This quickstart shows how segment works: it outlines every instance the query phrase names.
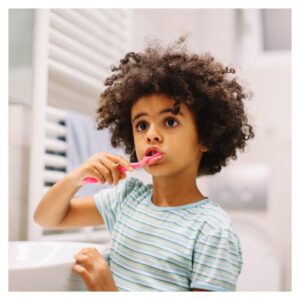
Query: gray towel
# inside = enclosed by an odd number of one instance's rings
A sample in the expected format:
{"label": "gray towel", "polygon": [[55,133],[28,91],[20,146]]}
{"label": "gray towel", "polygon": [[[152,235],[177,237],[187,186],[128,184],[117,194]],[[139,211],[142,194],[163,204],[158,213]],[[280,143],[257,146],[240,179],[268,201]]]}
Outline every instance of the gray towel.
{"label": "gray towel", "polygon": [[[112,147],[110,143],[110,135],[108,129],[100,130],[100,131],[96,129],[96,125],[90,117],[71,111],[67,111],[66,123],[67,131],[67,173],[71,172],[72,170],[80,165],[93,155],[99,152],[105,152],[125,156],[124,151]],[[81,196],[92,195],[96,193],[101,189],[109,187],[108,185],[94,184],[87,184],[77,192],[76,196]]]}

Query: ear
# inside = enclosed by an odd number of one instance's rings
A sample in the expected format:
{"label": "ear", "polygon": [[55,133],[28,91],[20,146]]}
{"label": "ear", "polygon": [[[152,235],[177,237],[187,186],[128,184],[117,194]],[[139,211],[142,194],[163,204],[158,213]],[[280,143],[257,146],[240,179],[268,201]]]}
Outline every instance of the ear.
{"label": "ear", "polygon": [[208,151],[208,147],[206,147],[200,144],[199,148],[200,152],[202,152],[203,153]]}

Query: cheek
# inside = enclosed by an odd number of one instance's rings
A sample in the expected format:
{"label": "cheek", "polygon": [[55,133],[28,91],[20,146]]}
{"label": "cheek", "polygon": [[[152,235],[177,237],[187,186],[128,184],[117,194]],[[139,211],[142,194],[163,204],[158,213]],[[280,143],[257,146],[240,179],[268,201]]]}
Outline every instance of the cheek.
{"label": "cheek", "polygon": [[200,144],[199,139],[197,134],[194,130],[194,128],[189,128],[183,132],[181,136],[176,142],[176,147],[178,147],[178,151],[185,154],[186,155],[196,156],[199,154],[200,148]]}
{"label": "cheek", "polygon": [[181,147],[180,150],[186,148],[186,147],[190,147],[194,148],[199,145],[199,141],[197,133],[194,132],[194,128],[187,127],[182,130],[181,130],[172,136],[169,136],[169,139],[170,143],[174,144],[174,146]]}
{"label": "cheek", "polygon": [[140,160],[143,155],[141,147],[142,143],[140,136],[139,136],[135,134],[133,134],[134,144],[134,148],[138,159]]}

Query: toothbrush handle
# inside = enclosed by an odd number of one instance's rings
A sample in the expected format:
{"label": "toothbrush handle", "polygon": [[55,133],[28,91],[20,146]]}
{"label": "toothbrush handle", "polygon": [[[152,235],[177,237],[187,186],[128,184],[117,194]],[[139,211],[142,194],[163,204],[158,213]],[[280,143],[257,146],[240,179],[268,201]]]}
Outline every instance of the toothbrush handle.
{"label": "toothbrush handle", "polygon": [[[85,178],[84,179],[84,183],[87,184],[94,183],[98,183],[98,180],[96,178],[92,177],[87,177]],[[120,173],[124,173],[128,170],[126,168],[122,166],[118,166],[118,169]]]}
{"label": "toothbrush handle", "polygon": [[118,169],[121,174],[126,172],[128,170],[126,168],[120,165],[119,164]]}
{"label": "toothbrush handle", "polygon": [[[92,177],[86,177],[85,179],[84,177],[84,182],[85,184],[89,184],[98,183],[98,180],[96,178]],[[118,169],[121,174],[126,172],[127,170],[126,168],[122,166],[118,166]]]}
{"label": "toothbrush handle", "polygon": [[[83,179],[86,184],[94,183],[98,183],[98,180],[96,178],[92,177],[87,177]],[[130,164],[133,169],[139,168],[143,166],[145,164],[141,162],[136,162],[138,163],[132,163]],[[129,171],[126,168],[120,165],[117,167],[119,171],[121,174],[127,172],[125,171]]]}
{"label": "toothbrush handle", "polygon": [[84,182],[88,184],[89,183],[98,183],[98,180],[96,178],[92,177],[86,177],[85,179],[84,177]]}
{"label": "toothbrush handle", "polygon": [[[143,165],[144,167],[144,162],[142,161],[138,161],[140,162],[132,163],[130,165],[133,169],[137,169],[142,167]],[[118,166],[118,169],[120,173],[124,173],[128,171],[125,167],[121,166]]]}
{"label": "toothbrush handle", "polygon": [[[143,165],[139,162],[135,163],[131,163],[130,166],[134,169],[141,167]],[[120,173],[126,173],[124,172],[128,171],[126,168],[120,165],[119,164],[118,169]]]}

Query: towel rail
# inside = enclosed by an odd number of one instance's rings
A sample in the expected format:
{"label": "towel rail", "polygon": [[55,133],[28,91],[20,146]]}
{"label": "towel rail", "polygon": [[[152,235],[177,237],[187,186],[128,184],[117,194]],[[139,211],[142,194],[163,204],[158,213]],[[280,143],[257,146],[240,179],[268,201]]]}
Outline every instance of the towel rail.
{"label": "towel rail", "polygon": [[54,107],[46,106],[45,139],[45,151],[43,159],[44,164],[45,168],[43,174],[43,178],[44,186],[49,186],[62,179],[66,175],[67,163],[67,138],[66,117],[67,115],[65,111]]}
{"label": "towel rail", "polygon": [[58,123],[47,122],[46,125],[45,130],[46,128],[46,135],[50,137],[62,136],[66,136],[67,131],[65,126],[64,125],[56,124]]}
{"label": "towel rail", "polygon": [[50,166],[56,168],[66,168],[67,166],[67,159],[65,157],[57,155],[45,154],[44,157],[44,162],[45,166]]}
{"label": "towel rail", "polygon": [[[130,50],[130,43],[131,39],[130,30],[132,16],[128,10],[92,9],[40,9],[35,13],[34,64],[34,73],[32,127],[32,136],[30,162],[28,225],[28,240],[59,238],[72,241],[75,237],[73,230],[62,230],[57,234],[45,234],[46,230],[39,227],[33,220],[33,214],[38,204],[50,187],[66,175],[68,166],[67,113],[66,109],[78,111],[79,107],[86,106],[86,102],[96,100],[103,87],[104,79],[109,75],[109,65],[116,64],[123,55]],[[83,241],[93,241],[98,233],[93,226],[83,230],[76,229],[76,237]],[[80,112],[85,113],[91,113],[86,110]],[[90,237],[89,233],[96,233]]]}
{"label": "towel rail", "polygon": [[[122,47],[119,40],[115,37],[120,29],[112,31],[113,35],[108,35],[106,31],[103,29],[103,25],[105,26],[105,24],[101,25],[98,26],[87,17],[80,14],[78,10],[68,9],[70,10],[54,10],[53,13],[60,17],[63,17],[66,22],[72,22],[72,26],[74,26],[81,30],[85,29],[85,35],[88,35],[92,37],[98,41],[103,41],[105,44],[108,50],[114,52],[112,53],[118,54],[118,50],[122,52]],[[102,14],[97,16],[101,19]],[[115,25],[112,23],[109,26],[111,27]]]}
{"label": "towel rail", "polygon": [[69,66],[68,66],[61,62],[59,62],[49,57],[48,59],[49,63],[49,70],[54,73],[54,76],[70,77],[76,81],[79,82],[83,83],[87,86],[91,87],[93,89],[99,90],[100,83],[102,82],[105,77],[101,77],[100,73],[98,77],[100,79],[96,81],[94,78],[88,75],[84,74],[77,70]]}
{"label": "towel rail", "polygon": [[49,120],[53,120],[55,121],[60,120],[64,120],[66,117],[66,112],[64,110],[49,106],[46,106],[46,111],[47,117]]}
{"label": "towel rail", "polygon": [[54,28],[50,28],[50,39],[52,43],[52,44],[59,45],[63,45],[64,49],[70,51],[71,51],[79,56],[103,69],[107,69],[108,68],[106,60],[99,56],[99,52],[94,50],[87,46],[74,39],[59,31]]}
{"label": "towel rail", "polygon": [[66,142],[50,138],[45,138],[45,149],[49,151],[58,152],[66,152],[67,150],[67,146]]}
{"label": "towel rail", "polygon": [[67,21],[63,18],[53,13],[52,12],[50,16],[53,24],[54,28],[59,27],[61,31],[81,42],[85,44],[92,49],[93,49],[100,52],[100,53],[108,58],[112,56],[112,54],[116,54],[116,50],[111,47],[102,41],[100,39],[100,41],[92,35],[87,33],[87,32],[73,24]]}
{"label": "towel rail", "polygon": [[55,171],[51,171],[45,170],[44,173],[44,182],[55,183],[63,178],[66,174],[66,172]]}
{"label": "towel rail", "polygon": [[84,74],[88,76],[93,76],[91,77],[97,78],[101,73],[104,78],[105,74],[103,72],[103,68],[99,68],[95,64],[84,59],[75,54],[68,51],[62,48],[52,44],[52,45],[49,46],[49,53],[50,57],[55,59],[58,61],[63,61],[63,63],[74,69],[78,70]]}
{"label": "towel rail", "polygon": [[[117,44],[123,43],[126,42],[126,36],[124,36],[124,33],[123,29],[126,27],[126,23],[124,22],[124,18],[114,18],[114,22],[111,22],[111,20],[109,16],[105,13],[99,13],[98,11],[92,10],[80,10],[79,13],[87,18],[92,21],[104,31],[105,30],[110,33],[113,37],[113,42]],[[123,33],[123,34],[115,34],[119,32]]]}

